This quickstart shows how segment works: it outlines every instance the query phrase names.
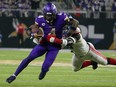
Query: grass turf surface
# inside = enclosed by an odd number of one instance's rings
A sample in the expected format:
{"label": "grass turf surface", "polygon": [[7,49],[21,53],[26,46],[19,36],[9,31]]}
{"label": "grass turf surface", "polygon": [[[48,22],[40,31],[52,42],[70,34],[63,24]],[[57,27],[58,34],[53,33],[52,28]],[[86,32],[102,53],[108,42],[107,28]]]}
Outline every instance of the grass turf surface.
{"label": "grass turf surface", "polygon": [[[71,66],[56,66],[52,66],[44,79],[40,81],[39,79],[38,81],[38,76],[40,72],[41,68],[41,65],[32,65],[30,64],[26,69],[21,72],[17,78],[13,83],[9,84],[5,82],[6,78],[7,78],[15,71],[18,66],[18,64],[2,64],[4,63],[0,64],[0,87],[116,87],[116,79],[115,75],[116,71],[116,67],[106,66],[101,66],[96,70],[92,70],[92,68],[90,67],[85,68],[77,72],[73,72],[71,68]],[[20,61],[28,55],[30,51],[24,51],[14,50],[16,51],[10,50],[0,50],[0,61],[6,60],[5,61],[9,60],[13,60]],[[71,63],[71,58],[70,58],[72,54],[69,52],[60,52],[58,55],[56,61],[55,59],[55,63],[67,63],[70,65]],[[101,52],[106,56],[110,56],[116,58],[116,53],[114,52]],[[43,61],[44,57],[43,55],[42,57],[34,60],[35,62],[42,61]]]}

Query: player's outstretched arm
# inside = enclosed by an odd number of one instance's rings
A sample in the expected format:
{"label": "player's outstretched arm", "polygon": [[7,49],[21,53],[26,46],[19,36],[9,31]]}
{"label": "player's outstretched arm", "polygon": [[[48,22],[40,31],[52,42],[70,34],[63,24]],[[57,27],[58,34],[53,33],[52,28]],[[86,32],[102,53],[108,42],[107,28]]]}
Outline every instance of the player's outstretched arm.
{"label": "player's outstretched arm", "polygon": [[73,37],[69,37],[66,39],[60,39],[55,36],[56,35],[50,34],[47,36],[47,41],[51,42],[52,43],[60,44],[64,46],[72,45],[72,44],[76,43],[76,41]]}

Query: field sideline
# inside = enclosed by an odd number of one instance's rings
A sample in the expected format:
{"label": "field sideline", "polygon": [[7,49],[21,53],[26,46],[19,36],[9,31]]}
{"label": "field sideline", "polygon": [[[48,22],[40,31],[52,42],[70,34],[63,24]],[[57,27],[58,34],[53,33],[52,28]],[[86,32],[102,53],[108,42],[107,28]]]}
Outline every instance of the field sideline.
{"label": "field sideline", "polygon": [[[72,70],[71,63],[71,59],[72,53],[70,53],[70,50],[61,50],[57,57],[57,58],[44,79],[40,81],[39,79],[38,81],[38,76],[40,72],[41,68],[41,65],[44,59],[44,56],[41,57],[36,59],[31,63],[29,65],[26,69],[22,71],[15,81],[13,83],[9,84],[5,82],[6,78],[10,76],[16,69],[21,61],[23,59],[28,55],[31,50],[32,49],[19,49],[13,48],[15,49],[8,48],[10,49],[4,48],[0,48],[0,87],[116,87],[116,79],[115,75],[116,71],[116,67],[112,66],[101,66],[101,64],[97,70],[92,70],[91,66],[87,68],[81,70],[77,72],[73,72]],[[116,51],[112,50],[109,51],[105,50],[100,50],[105,56],[109,56],[115,58],[116,58]]]}

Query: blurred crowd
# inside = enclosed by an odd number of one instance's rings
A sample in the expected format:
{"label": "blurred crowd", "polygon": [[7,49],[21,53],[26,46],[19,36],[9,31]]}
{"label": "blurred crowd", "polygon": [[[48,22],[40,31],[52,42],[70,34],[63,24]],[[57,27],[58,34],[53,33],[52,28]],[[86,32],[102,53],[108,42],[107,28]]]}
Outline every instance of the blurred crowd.
{"label": "blurred crowd", "polygon": [[39,8],[39,4],[41,0],[0,0],[0,16],[8,16],[6,17],[11,16],[18,16],[25,17],[34,16],[31,14],[35,11],[32,10],[37,9]]}
{"label": "blurred crowd", "polygon": [[95,18],[116,18],[116,0],[0,0],[0,16],[14,16],[27,17],[34,16],[38,15],[41,10],[42,5],[43,5],[47,2],[49,1],[55,3],[59,10],[63,10],[68,12],[73,11],[74,11],[74,14],[78,17]]}
{"label": "blurred crowd", "polygon": [[116,0],[64,0],[67,5],[68,10],[69,9],[73,9],[72,8],[76,10],[77,11],[83,11],[84,13],[85,14],[81,14],[77,13],[76,15],[80,17],[81,16],[88,18],[116,18]]}

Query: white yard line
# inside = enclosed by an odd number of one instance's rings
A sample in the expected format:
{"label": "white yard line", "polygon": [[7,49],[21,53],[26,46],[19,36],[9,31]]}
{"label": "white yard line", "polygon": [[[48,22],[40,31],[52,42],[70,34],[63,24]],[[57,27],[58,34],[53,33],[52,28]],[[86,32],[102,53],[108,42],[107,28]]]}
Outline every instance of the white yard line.
{"label": "white yard line", "polygon": [[[18,64],[19,65],[21,61],[17,60],[0,60],[0,64],[3,64],[8,65],[6,64],[11,65],[17,65]],[[53,63],[53,66],[71,66],[71,64],[67,63]],[[41,66],[43,62],[33,61],[28,65],[30,65]]]}
{"label": "white yard line", "polygon": [[[0,60],[0,64],[9,65],[19,65],[21,61],[17,60]],[[53,63],[52,67],[53,66],[65,66],[72,67],[72,64],[70,63],[55,63],[57,62]],[[28,65],[37,66],[41,66],[43,62],[33,61]],[[116,67],[116,66],[110,65],[105,65],[107,66],[101,65],[98,66],[103,67]]]}
{"label": "white yard line", "polygon": [[[31,51],[33,49],[31,48],[0,48],[0,50],[13,50],[26,51]],[[103,52],[116,52],[116,50],[102,50],[98,49],[98,51]],[[70,52],[70,49],[61,49],[60,52]]]}

